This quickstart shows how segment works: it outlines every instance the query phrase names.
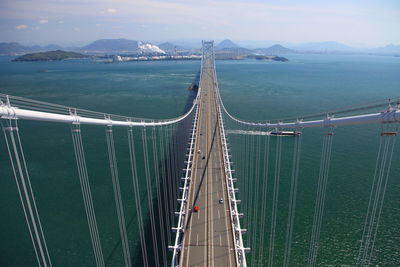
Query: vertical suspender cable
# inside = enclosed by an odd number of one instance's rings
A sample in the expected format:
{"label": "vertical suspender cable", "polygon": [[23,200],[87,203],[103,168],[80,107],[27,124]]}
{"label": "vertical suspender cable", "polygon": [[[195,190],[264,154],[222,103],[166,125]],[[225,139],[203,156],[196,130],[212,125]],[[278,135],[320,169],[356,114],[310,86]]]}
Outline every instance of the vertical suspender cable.
{"label": "vertical suspender cable", "polygon": [[148,263],[146,243],[143,222],[143,218],[142,211],[140,194],[138,180],[137,168],[135,150],[134,146],[133,131],[132,127],[128,127],[128,141],[130,157],[131,170],[132,174],[133,185],[135,201],[137,213],[138,226],[141,245],[141,250],[144,267],[148,267]]}
{"label": "vertical suspender cable", "polygon": [[262,199],[261,222],[259,250],[259,254],[258,265],[259,267],[263,266],[263,255],[265,234],[266,209],[267,204],[266,206],[267,199],[266,201],[268,186],[269,162],[269,152],[270,136],[271,135],[267,134],[265,139],[264,154],[264,171],[263,178],[262,195]]}
{"label": "vertical suspender cable", "polygon": [[168,244],[171,244],[171,232],[170,234],[171,224],[169,211],[170,209],[168,203],[168,199],[167,182],[165,162],[166,161],[164,145],[164,139],[163,126],[159,128],[159,140],[160,148],[161,160],[162,174],[163,194],[164,211],[167,230],[167,236]]}
{"label": "vertical suspender cable", "polygon": [[317,265],[316,264],[317,254],[319,245],[320,235],[322,225],[322,221],[324,210],[325,205],[326,193],[328,178],[329,171],[331,159],[332,142],[333,140],[332,135],[328,135],[327,140],[328,138],[327,150],[327,154],[325,163],[324,174],[323,172],[324,178],[324,183],[323,190],[321,196],[321,202],[320,208],[319,217],[316,234],[316,244],[314,247],[314,261],[313,266]]}
{"label": "vertical suspender cable", "polygon": [[90,185],[88,177],[87,168],[84,151],[81,132],[80,125],[79,123],[74,123],[71,127],[72,138],[74,147],[75,156],[78,172],[81,188],[85,209],[91,240],[96,263],[96,266],[105,266],[99,234],[97,224],[91,193]]}
{"label": "vertical suspender cable", "polygon": [[174,225],[174,219],[175,203],[177,198],[175,192],[174,194],[174,189],[172,176],[171,163],[170,144],[169,133],[170,127],[166,126],[165,134],[166,160],[167,170],[166,168],[167,175],[168,189],[169,193],[169,197],[170,211],[169,209],[170,215],[171,225]]}
{"label": "vertical suspender cable", "polygon": [[175,174],[174,172],[175,180],[174,178],[175,182],[177,191],[177,197],[179,194],[179,187],[181,180],[179,179],[182,172],[182,170],[177,167],[179,167],[178,160],[178,147],[177,130],[178,126],[179,125],[175,124],[171,127],[173,127],[173,148],[174,162]]}
{"label": "vertical suspender cable", "polygon": [[[254,139],[255,139],[253,134],[250,135],[251,142],[250,146],[250,150],[249,177],[249,181],[248,192],[249,196],[248,201],[248,212],[248,230],[249,234],[247,236],[247,242],[250,246],[251,242],[251,236],[252,226],[254,222],[250,221],[252,220],[253,209],[252,192],[254,192],[253,182],[254,178],[253,174],[254,168],[254,164],[253,166],[254,160],[254,143],[255,145]],[[251,252],[253,255],[253,250]]]}
{"label": "vertical suspender cable", "polygon": [[145,172],[146,180],[147,192],[149,209],[150,215],[150,219],[152,232],[153,246],[155,261],[155,265],[159,267],[159,262],[158,249],[155,225],[154,212],[154,210],[152,198],[153,198],[152,191],[152,187],[150,179],[149,158],[148,153],[147,136],[146,132],[146,128],[144,127],[142,131],[143,149],[144,158]]}
{"label": "vertical suspender cable", "polygon": [[[357,261],[357,266],[369,266],[372,258],[376,238],[385,195],[393,156],[397,132],[397,128],[396,131],[388,132],[382,132],[381,135],[379,148],[374,175],[366,218],[364,225],[364,229]],[[374,198],[373,204],[372,202],[372,198]],[[382,148],[382,143],[383,145],[383,151]]]}
{"label": "vertical suspender cable", "polygon": [[299,168],[301,149],[301,143],[302,135],[295,136],[293,155],[292,172],[291,179],[291,183],[289,201],[288,220],[286,232],[285,252],[284,255],[284,266],[286,267],[290,266],[290,259],[292,239],[294,223],[295,214],[296,200],[298,180],[299,172]]}
{"label": "vertical suspender cable", "polygon": [[273,265],[274,252],[276,225],[277,212],[278,204],[279,189],[280,175],[281,156],[282,144],[282,136],[277,136],[276,147],[276,153],[275,170],[274,183],[273,200],[272,204],[271,227],[270,236],[269,253],[269,257],[268,266],[272,267]]}
{"label": "vertical suspender cable", "polygon": [[366,230],[368,226],[369,220],[369,215],[371,207],[372,201],[373,196],[375,191],[375,186],[378,169],[378,168],[380,161],[382,145],[382,143],[383,139],[381,135],[380,139],[379,148],[377,156],[376,164],[370,192],[369,201],[366,215],[363,230],[362,237],[360,245],[360,247],[357,259],[357,266],[361,265],[360,260],[361,257],[364,252],[364,244],[366,236]]}
{"label": "vertical suspender cable", "polygon": [[119,178],[117,165],[117,161],[115,152],[115,148],[113,136],[112,126],[110,125],[105,127],[106,133],[106,137],[108,152],[111,173],[115,200],[116,207],[119,224],[121,239],[122,246],[125,264],[127,267],[131,266],[131,261],[127,236],[124,213],[121,196]]}
{"label": "vertical suspender cable", "polygon": [[[370,266],[371,259],[373,254],[375,242],[378,230],[381,215],[385,197],[390,170],[393,157],[394,150],[395,144],[395,136],[391,136],[392,141],[392,145],[388,163],[387,162],[388,167],[387,167],[385,176],[383,192],[381,197],[380,204],[378,212],[378,216],[376,220],[376,225],[374,230],[374,234],[368,259],[366,266]],[[390,141],[391,140],[387,141],[390,142]]]}
{"label": "vertical suspender cable", "polygon": [[333,140],[333,128],[331,128],[330,131],[325,133],[323,138],[323,142],[321,158],[320,169],[318,183],[316,202],[315,206],[314,219],[311,240],[310,244],[309,261],[309,266],[315,266],[317,257],[320,235],[321,228],[324,209],[327,184],[330,164],[332,144]]}
{"label": "vertical suspender cable", "polygon": [[[39,266],[52,266],[52,265],[48,251],[45,237],[42,228],[39,215],[37,210],[35,198],[34,197],[29,175],[19,135],[18,126],[16,120],[9,119],[7,127],[2,124],[2,127],[13,171],[25,217],[33,245],[37,261]],[[11,125],[14,120],[15,126]],[[14,131],[16,136],[17,140],[15,140]],[[26,208],[28,208],[28,213],[26,209]],[[33,233],[31,232],[33,227]],[[21,189],[22,187],[23,195]]]}
{"label": "vertical suspender cable", "polygon": [[252,252],[253,250],[251,261],[253,265],[255,265],[256,253],[257,239],[258,221],[257,219],[259,203],[258,198],[260,188],[259,187],[259,175],[260,169],[259,171],[260,163],[260,155],[261,139],[260,134],[258,134],[256,139],[257,139],[256,155],[255,178],[254,193],[253,207],[254,207],[253,219],[252,221],[254,225],[252,233]]}
{"label": "vertical suspender cable", "polygon": [[308,261],[309,261],[309,266],[312,266],[312,262],[315,243],[315,238],[317,226],[318,223],[317,223],[319,215],[320,195],[322,190],[323,184],[322,177],[323,169],[323,165],[325,161],[326,153],[326,148],[327,144],[326,139],[327,135],[324,135],[323,139],[321,157],[319,175],[318,179],[317,192],[314,211],[314,215],[310,245]]}
{"label": "vertical suspender cable", "polygon": [[160,186],[161,186],[159,177],[158,154],[156,142],[157,142],[155,128],[154,126],[152,130],[153,148],[153,155],[155,179],[157,193],[158,207],[158,211],[161,240],[161,247],[162,251],[163,261],[162,261],[164,266],[167,266],[166,245],[164,231],[164,227],[163,218],[161,193]]}
{"label": "vertical suspender cable", "polygon": [[177,199],[178,199],[178,195],[175,178],[175,171],[176,173],[175,166],[174,154],[173,147],[174,149],[173,140],[173,126],[169,126],[168,137],[168,143],[169,154],[170,174],[170,183],[172,184],[173,198],[174,204],[174,208],[172,212],[176,211],[178,206]]}
{"label": "vertical suspender cable", "polygon": [[[243,174],[244,192],[243,200],[244,202],[242,206],[243,206],[244,218],[244,225],[247,229],[249,223],[248,210],[248,194],[249,190],[248,185],[249,178],[248,174],[248,170],[249,154],[248,156],[249,150],[249,136],[247,133],[245,136],[244,156],[244,160],[245,162],[243,166]],[[249,244],[246,245],[249,246]]]}

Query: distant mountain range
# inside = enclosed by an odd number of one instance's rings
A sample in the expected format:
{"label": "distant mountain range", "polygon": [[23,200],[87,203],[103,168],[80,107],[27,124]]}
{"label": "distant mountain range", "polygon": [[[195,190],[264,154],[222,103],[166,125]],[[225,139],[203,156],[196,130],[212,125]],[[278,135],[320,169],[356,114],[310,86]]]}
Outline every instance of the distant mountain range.
{"label": "distant mountain range", "polygon": [[254,49],[255,52],[261,54],[269,55],[284,54],[292,54],[297,52],[295,51],[287,48],[282,46],[282,45],[277,44],[267,48],[260,48]]}
{"label": "distant mountain range", "polygon": [[185,50],[185,48],[181,46],[173,44],[169,42],[165,42],[158,45],[158,47],[164,51],[168,53],[175,53],[175,50],[180,51]]}
{"label": "distant mountain range", "polygon": [[85,52],[135,52],[139,50],[139,46],[138,41],[134,40],[120,39],[101,39],[93,42],[79,49]]}
{"label": "distant mountain range", "polygon": [[[60,49],[88,54],[174,54],[176,50],[179,53],[201,53],[200,42],[196,48],[179,45],[169,42],[165,42],[157,45],[153,43],[141,41],[124,39],[100,39],[82,47],[62,47],[54,44],[50,44],[45,46],[25,46],[16,42],[6,43],[0,43],[0,55],[20,55],[25,53],[49,51],[50,50],[60,50]],[[277,44],[267,47],[263,47],[252,49],[246,47],[242,47],[227,38],[215,45],[215,50],[216,54],[234,55],[237,56],[252,54],[275,55],[297,53],[328,53],[361,54],[398,55],[400,55],[400,45],[396,45],[390,44],[384,47],[369,49],[363,49],[355,48],[336,42],[319,42],[299,44],[287,44],[284,46]],[[255,43],[260,44],[261,40]]]}
{"label": "distant mountain range", "polygon": [[232,41],[228,39],[224,39],[226,40],[221,41],[219,44],[215,45],[215,50],[231,49],[235,48],[239,48],[239,46]]}

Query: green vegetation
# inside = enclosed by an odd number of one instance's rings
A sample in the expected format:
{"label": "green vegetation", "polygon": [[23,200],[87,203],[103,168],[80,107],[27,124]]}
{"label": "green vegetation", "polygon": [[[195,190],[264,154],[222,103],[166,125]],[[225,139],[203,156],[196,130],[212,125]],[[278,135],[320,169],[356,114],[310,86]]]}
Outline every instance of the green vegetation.
{"label": "green vegetation", "polygon": [[59,50],[54,51],[42,52],[26,54],[22,56],[16,58],[12,61],[46,61],[57,60],[76,59],[84,58],[88,57],[84,55],[79,53],[73,52],[68,52],[60,50]]}

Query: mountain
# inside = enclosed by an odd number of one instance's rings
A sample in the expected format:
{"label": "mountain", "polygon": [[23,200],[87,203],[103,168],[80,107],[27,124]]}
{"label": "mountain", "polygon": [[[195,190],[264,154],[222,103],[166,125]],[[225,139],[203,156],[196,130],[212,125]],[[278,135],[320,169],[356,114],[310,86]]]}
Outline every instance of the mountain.
{"label": "mountain", "polygon": [[297,53],[296,52],[296,51],[287,48],[279,44],[276,44],[272,46],[267,48],[258,48],[253,50],[257,53],[268,55],[285,54]]}
{"label": "mountain", "polygon": [[165,52],[157,46],[148,42],[144,42],[133,40],[124,39],[120,39],[103,39],[97,40],[81,48],[80,50],[86,53],[157,53],[164,54]]}
{"label": "mountain", "polygon": [[228,39],[226,39],[222,41],[217,45],[215,46],[215,50],[220,50],[230,48],[239,48],[239,46],[232,41]]}
{"label": "mountain", "polygon": [[176,47],[177,50],[177,46],[176,46],[173,44],[169,42],[165,42],[160,44],[159,43],[158,47],[163,50],[166,51],[174,51]]}
{"label": "mountain", "polygon": [[346,52],[351,52],[357,50],[349,46],[337,42],[331,41],[327,41],[329,42],[319,42],[305,43],[291,46],[291,48],[297,50],[301,51],[318,52],[335,52],[339,51]]}
{"label": "mountain", "polygon": [[16,42],[13,42],[9,43],[0,43],[0,55],[6,55],[19,54],[32,51],[32,48],[30,47],[24,46]]}
{"label": "mountain", "polygon": [[61,50],[62,48],[61,46],[54,44],[50,44],[48,45],[47,45],[43,47],[42,48],[42,49],[47,51],[54,50]]}
{"label": "mountain", "polygon": [[380,54],[389,54],[400,55],[400,45],[388,44],[390,45],[388,45],[384,47],[380,47],[372,50],[374,52]]}
{"label": "mountain", "polygon": [[123,52],[135,52],[139,51],[139,48],[138,41],[134,40],[120,39],[101,39],[93,42],[81,48],[82,51],[89,52],[116,52],[114,51]]}

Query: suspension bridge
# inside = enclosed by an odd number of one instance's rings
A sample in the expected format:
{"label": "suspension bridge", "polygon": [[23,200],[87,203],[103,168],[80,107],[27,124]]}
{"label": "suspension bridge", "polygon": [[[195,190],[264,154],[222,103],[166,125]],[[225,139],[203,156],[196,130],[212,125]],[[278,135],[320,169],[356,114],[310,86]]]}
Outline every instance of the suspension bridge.
{"label": "suspension bridge", "polygon": [[[390,174],[400,119],[399,101],[390,100],[383,105],[368,105],[346,110],[354,114],[347,116],[337,116],[341,112],[314,115],[317,119],[305,116],[292,119],[258,122],[240,120],[227,111],[220,95],[216,72],[213,42],[203,41],[199,88],[191,106],[181,117],[165,120],[145,119],[108,114],[47,103],[24,98],[0,94],[0,113],[6,148],[36,260],[39,266],[52,266],[52,248],[46,241],[46,222],[41,220],[34,192],[38,190],[31,185],[29,159],[25,157],[19,124],[27,120],[52,123],[62,123],[70,125],[77,175],[79,179],[95,266],[108,265],[102,237],[96,217],[85,149],[86,140],[82,137],[83,125],[104,126],[108,160],[124,265],[163,266],[276,266],[279,252],[284,266],[301,265],[316,266],[320,244],[335,127],[370,124],[380,125],[378,154],[372,180],[365,218],[361,226],[362,232],[359,237],[358,252],[351,265],[369,266],[372,259],[389,178],[396,175]],[[292,252],[301,156],[303,132],[305,128],[323,128],[319,171],[317,179],[315,204],[307,253],[302,255],[303,263],[293,262]],[[122,201],[120,180],[122,176],[131,178],[136,212],[138,239],[133,242],[138,246],[140,261],[134,258],[127,231],[126,204]],[[277,236],[277,224],[281,224],[278,213],[282,175],[288,175],[289,184],[287,218],[284,237]],[[121,174],[114,134],[116,128],[126,129],[125,146],[129,156],[127,173]],[[285,141],[290,139],[292,148],[290,173],[282,173],[282,154],[285,147]],[[227,136],[239,143],[240,151],[231,149]],[[283,239],[284,249],[277,249],[277,238]],[[382,110],[371,113],[361,112],[378,108]]]}

